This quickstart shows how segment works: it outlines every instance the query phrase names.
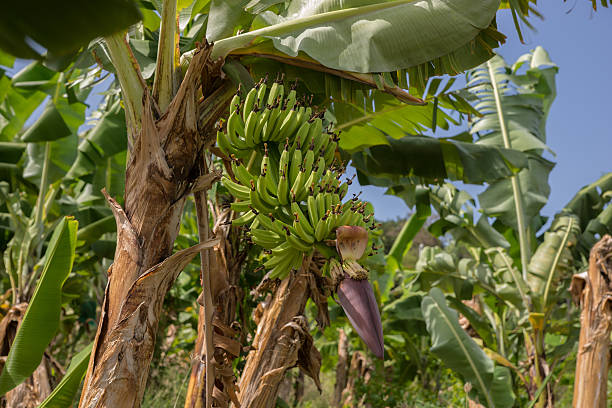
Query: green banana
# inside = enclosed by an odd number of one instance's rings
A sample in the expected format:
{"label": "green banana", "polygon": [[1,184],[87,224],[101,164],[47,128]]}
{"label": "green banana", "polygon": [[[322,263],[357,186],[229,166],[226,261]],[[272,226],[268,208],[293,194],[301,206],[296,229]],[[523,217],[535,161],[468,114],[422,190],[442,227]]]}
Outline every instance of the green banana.
{"label": "green banana", "polygon": [[256,105],[255,107],[248,115],[245,122],[245,142],[247,146],[251,147],[255,146],[255,130],[259,114],[259,110]]}
{"label": "green banana", "polygon": [[237,111],[238,110],[241,103],[241,99],[239,94],[240,92],[239,90],[233,97],[230,103],[229,108],[229,112],[230,114]]}
{"label": "green banana", "polygon": [[271,108],[268,104],[263,111],[263,112],[258,115],[257,122],[254,133],[253,138],[256,145],[262,142],[262,134],[264,126],[267,122],[271,112]]}
{"label": "green banana", "polygon": [[255,209],[261,212],[267,213],[273,211],[273,207],[264,202],[262,198],[259,194],[254,182],[251,182],[251,187],[249,191],[249,198],[252,204]]}
{"label": "green banana", "polygon": [[297,148],[303,146],[305,142],[309,132],[310,124],[306,121],[300,124],[300,126],[297,131],[293,142],[290,150],[291,158]]}
{"label": "green banana", "polygon": [[256,85],[255,87],[251,88],[252,89],[248,92],[244,102],[243,113],[243,119],[246,123],[248,117],[252,111],[256,101],[258,90],[258,86]]}
{"label": "green banana", "polygon": [[288,231],[287,232],[286,237],[287,241],[291,246],[299,251],[306,252],[310,252],[308,251],[312,250],[312,245],[307,244],[307,243],[300,239],[297,235],[297,233],[294,234]]}
{"label": "green banana", "polygon": [[223,184],[233,196],[242,200],[250,200],[250,192],[249,188],[236,183],[231,180],[224,175],[222,179]]}
{"label": "green banana", "polygon": [[337,145],[337,141],[335,140],[331,140],[326,147],[323,156],[326,162],[327,163],[331,163],[334,157],[336,151]]}
{"label": "green banana", "polygon": [[267,249],[271,249],[276,247],[284,241],[282,237],[275,233],[271,231],[267,230],[255,229],[251,229],[250,234],[254,243]]}
{"label": "green banana", "polygon": [[220,131],[217,131],[217,145],[221,151],[229,157],[232,153],[234,149],[233,149],[229,140],[226,134]]}
{"label": "green banana", "polygon": [[314,230],[311,234],[305,229],[304,224],[308,222],[305,218],[299,219],[296,212],[296,219],[294,220],[293,227],[297,234],[298,238],[308,245],[312,245],[314,242]]}
{"label": "green banana", "polygon": [[307,199],[307,205],[310,224],[314,227],[315,227],[319,219],[319,217],[315,198],[313,195],[309,195]]}
{"label": "green banana", "polygon": [[290,185],[293,186],[295,185],[295,181],[297,177],[300,167],[302,163],[302,151],[296,149],[291,159],[289,172],[289,176],[288,180]]}
{"label": "green banana", "polygon": [[303,223],[303,227],[306,231],[309,234],[313,234],[314,230],[311,224],[306,216],[303,212],[300,206],[297,202],[292,202],[291,207],[292,211],[299,221]]}
{"label": "green banana", "polygon": [[283,138],[291,137],[294,133],[297,128],[301,125],[297,118],[298,114],[296,109],[292,108],[286,116],[281,124],[278,132],[280,141]]}
{"label": "green banana", "polygon": [[302,196],[305,190],[305,184],[307,177],[303,167],[301,167],[295,180],[293,184],[292,190],[295,196],[294,198],[292,194],[292,200],[295,201],[299,201],[298,198]]}
{"label": "green banana", "polygon": [[265,104],[265,100],[264,100],[267,89],[267,75],[261,82],[261,83],[257,92],[256,99],[256,101],[260,107],[260,108],[264,106]]}
{"label": "green banana", "polygon": [[250,185],[251,180],[255,180],[255,176],[254,176],[247,170],[245,166],[241,163],[232,155],[232,159],[231,166],[233,172],[239,182],[244,186]]}
{"label": "green banana", "polygon": [[232,221],[232,225],[241,226],[251,222],[255,217],[255,215],[251,210],[240,217],[233,220]]}
{"label": "green banana", "polygon": [[284,93],[284,87],[282,82],[284,74],[283,74],[280,79],[277,79],[272,85],[269,92],[268,96],[267,105],[271,105],[275,102],[277,98],[283,99]]}
{"label": "green banana", "polygon": [[230,204],[230,208],[234,211],[239,212],[244,212],[249,210],[251,205],[251,201],[235,201]]}
{"label": "green banana", "polygon": [[259,177],[257,181],[257,185],[256,187],[257,193],[264,203],[269,205],[273,208],[279,204],[278,200],[270,195],[267,189],[265,179],[264,177]]}

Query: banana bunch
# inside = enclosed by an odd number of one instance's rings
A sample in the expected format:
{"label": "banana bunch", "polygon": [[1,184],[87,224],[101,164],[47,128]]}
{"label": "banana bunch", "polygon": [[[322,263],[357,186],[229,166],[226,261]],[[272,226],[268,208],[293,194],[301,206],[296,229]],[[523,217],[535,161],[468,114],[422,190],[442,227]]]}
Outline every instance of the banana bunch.
{"label": "banana bunch", "polygon": [[268,88],[265,80],[261,81],[242,98],[240,90],[232,100],[225,132],[218,130],[217,145],[231,160],[231,176],[225,175],[222,180],[224,185],[237,200],[231,204],[233,210],[242,214],[232,224],[248,226],[251,241],[267,250],[270,258],[263,264],[270,272],[270,277],[284,277],[291,269],[300,267],[304,255],[310,253],[316,245],[328,239],[336,227],[344,225],[358,225],[374,229],[373,207],[355,197],[342,203],[352,179],[341,182],[345,169],[335,158],[338,141],[338,135],[328,131],[321,112],[313,112],[305,100],[299,101],[293,88],[287,95],[281,79],[276,81]]}

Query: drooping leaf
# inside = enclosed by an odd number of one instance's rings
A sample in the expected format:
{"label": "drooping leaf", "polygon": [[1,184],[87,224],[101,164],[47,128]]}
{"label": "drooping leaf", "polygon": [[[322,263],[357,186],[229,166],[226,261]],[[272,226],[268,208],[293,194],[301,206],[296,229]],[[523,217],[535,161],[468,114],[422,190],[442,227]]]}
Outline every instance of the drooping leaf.
{"label": "drooping leaf", "polygon": [[551,299],[549,298],[551,287],[555,280],[564,277],[570,280],[574,257],[570,249],[576,245],[580,232],[578,219],[575,215],[561,213],[556,216],[551,226],[544,235],[544,238],[536,250],[531,259],[528,266],[528,278],[529,286],[534,296],[532,296],[536,307],[549,307],[546,303]]}
{"label": "drooping leaf", "polygon": [[3,370],[0,376],[0,395],[12,389],[29,377],[39,364],[46,348],[58,329],[61,306],[61,288],[71,270],[75,254],[77,227],[77,222],[69,218],[65,217],[56,228],[50,241],[45,255],[42,273],[11,347]]}
{"label": "drooping leaf", "polygon": [[54,103],[50,99],[41,115],[27,130],[22,137],[22,141],[27,142],[36,142],[51,141],[63,138],[77,132],[78,128],[85,120],[85,105],[79,102],[71,104],[67,103],[67,100],[63,98]]}
{"label": "drooping leaf", "polygon": [[125,118],[125,112],[121,107],[120,102],[116,101],[100,119],[78,146],[78,154],[67,175],[68,178],[75,178],[90,174],[95,170],[96,166],[100,164],[106,159],[126,150],[127,148],[127,132]]}
{"label": "drooping leaf", "polygon": [[48,173],[48,181],[52,183],[64,177],[75,159],[77,152],[77,140],[78,138],[76,134],[72,134],[61,139],[44,143],[29,143],[26,150],[26,159],[24,168],[23,177],[36,184],[40,184],[44,162],[46,143],[50,143],[50,157]]}
{"label": "drooping leaf", "polygon": [[67,369],[65,374],[60,382],[46,399],[37,408],[71,408],[74,398],[78,390],[88,365],[91,352],[93,346],[93,342],[89,344],[73,357]]}
{"label": "drooping leaf", "polygon": [[[612,198],[612,172],[604,175],[595,182],[581,188],[565,207],[569,211],[578,216],[580,228],[586,235],[587,231],[600,232],[593,230],[594,225],[589,229],[589,225],[595,218],[599,218],[605,206]],[[590,251],[592,245],[595,243],[595,236],[585,236],[584,248],[586,252]],[[612,224],[604,222],[608,229],[612,228]]]}
{"label": "drooping leaf", "polygon": [[248,15],[244,9],[249,0],[211,0],[210,9],[206,31],[206,40],[215,42],[234,35],[234,31],[240,20],[244,15]]}
{"label": "drooping leaf", "polygon": [[116,231],[116,223],[114,217],[111,215],[96,221],[89,224],[83,228],[79,229],[77,236],[77,241],[85,241],[85,243],[91,243],[98,240],[104,233]]}
{"label": "drooping leaf", "polygon": [[19,161],[23,154],[26,148],[26,144],[17,142],[0,142],[0,163],[9,164],[15,164]]}
{"label": "drooping leaf", "polygon": [[[547,202],[550,191],[550,187],[548,183],[548,177],[555,164],[540,157],[533,155],[529,155],[528,166],[526,169],[520,171],[517,176],[519,181],[523,202],[523,209],[528,224],[537,215]],[[486,190],[478,195],[479,203],[487,215],[491,217],[495,217],[506,225],[517,228],[516,211],[513,193],[512,186],[509,180],[499,180],[490,184]]]}
{"label": "drooping leaf", "polygon": [[[458,124],[455,120],[444,111],[438,108],[434,109],[434,104],[432,100],[423,106],[417,106],[409,105],[400,101],[394,96],[378,91],[357,93],[358,98],[353,102],[334,100],[332,111],[336,120],[334,130],[341,132],[340,147],[348,152],[380,144],[385,144],[388,136],[396,139],[403,138],[407,134],[421,134],[433,127],[435,117],[436,126],[447,130],[450,124]],[[442,106],[449,107],[450,103],[443,102]],[[450,100],[456,96],[445,95]]]}
{"label": "drooping leaf", "polygon": [[494,372],[494,378],[491,387],[491,394],[495,408],[513,408],[516,397],[513,391],[512,382],[512,377],[509,368],[501,366],[496,366]]}
{"label": "drooping leaf", "polygon": [[[0,48],[11,54],[20,58],[35,59],[40,58],[40,45],[51,54],[60,55],[68,54],[77,50],[94,38],[117,32],[139,21],[141,17],[138,8],[132,0],[112,0],[84,2],[73,0],[59,3],[39,1],[29,2],[5,2],[0,9]],[[39,44],[38,48],[32,44]]]}
{"label": "drooping leaf", "polygon": [[455,73],[477,65],[490,57],[491,48],[504,39],[492,33],[485,39],[474,40],[482,33],[488,30],[499,5],[499,0],[491,0],[475,3],[464,0],[458,2],[445,0],[427,1],[399,0],[386,2],[364,1],[340,2],[325,0],[315,4],[292,0],[281,15],[268,10],[260,14],[254,24],[255,30],[236,36],[217,41],[213,56],[223,56],[233,50],[250,46],[256,39],[271,38],[276,48],[288,55],[296,56],[300,50],[329,68],[359,72],[389,72],[430,63],[440,70]]}
{"label": "drooping leaf", "polygon": [[374,146],[352,156],[354,165],[365,177],[370,176],[388,179],[388,185],[401,184],[401,176],[414,176],[429,180],[441,180],[445,179],[458,180],[468,183],[475,184],[490,183],[513,175],[515,170],[527,167],[527,158],[525,154],[517,151],[500,148],[496,146],[484,146],[447,139],[440,139],[424,136],[407,136],[399,140],[387,137],[386,144]]}
{"label": "drooping leaf", "polygon": [[447,366],[460,375],[463,380],[470,383],[477,391],[483,402],[490,407],[495,407],[491,388],[494,378],[494,363],[465,331],[459,325],[457,312],[449,308],[443,293],[438,288],[434,288],[423,298],[422,307],[423,315],[427,325],[427,329],[430,334],[432,344],[431,351],[439,357]]}

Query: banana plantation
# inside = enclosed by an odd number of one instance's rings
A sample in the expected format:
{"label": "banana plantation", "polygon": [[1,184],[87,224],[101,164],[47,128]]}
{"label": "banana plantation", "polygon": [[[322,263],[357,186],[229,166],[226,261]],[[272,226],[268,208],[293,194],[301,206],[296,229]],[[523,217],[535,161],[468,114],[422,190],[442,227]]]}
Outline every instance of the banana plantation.
{"label": "banana plantation", "polygon": [[[612,316],[612,172],[591,181],[549,217],[542,212],[550,195],[549,176],[554,167],[545,126],[557,92],[558,65],[543,47],[533,44],[517,60],[506,60],[497,53],[511,34],[521,39],[541,21],[535,0],[105,0],[58,2],[4,2],[0,7],[0,342],[0,406],[10,408],[254,407],[537,407],[607,408]],[[407,204],[406,216],[390,222],[359,190],[371,185]],[[592,14],[606,12],[607,0],[591,1]],[[511,14],[514,25],[500,30],[499,15]],[[478,195],[466,191],[466,185],[481,186]]]}

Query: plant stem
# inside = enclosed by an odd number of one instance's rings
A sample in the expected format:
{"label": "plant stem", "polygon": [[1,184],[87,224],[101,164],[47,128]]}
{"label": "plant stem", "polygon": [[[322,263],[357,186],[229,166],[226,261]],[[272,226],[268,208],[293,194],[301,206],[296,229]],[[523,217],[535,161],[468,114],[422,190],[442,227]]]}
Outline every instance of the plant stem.
{"label": "plant stem", "polygon": [[[527,268],[530,256],[530,250],[527,239],[527,226],[525,220],[522,195],[518,177],[518,175],[513,175],[511,179],[517,222],[517,226],[519,239],[520,253],[523,279],[527,280]],[[487,65],[493,91],[500,128],[505,148],[510,149],[512,148],[503,112],[499,90],[497,84],[495,73],[491,63],[487,60]]]}
{"label": "plant stem", "polygon": [[[205,368],[206,394],[206,408],[212,408],[212,394],[215,376],[212,364],[212,359],[214,351],[213,340],[213,329],[212,325],[213,315],[213,303],[210,272],[210,252],[207,248],[200,252],[201,262],[201,278],[202,292],[204,300],[204,309],[205,353],[205,358],[206,364]],[[208,203],[207,196],[208,190],[204,190],[194,193],[199,237],[200,242],[204,242],[208,241],[210,233],[209,220]],[[208,172],[204,163],[204,172]],[[206,164],[205,157],[203,159]]]}
{"label": "plant stem", "polygon": [[170,103],[174,95],[174,76],[178,61],[177,50],[176,45],[178,41],[176,17],[177,0],[163,0],[160,33],[158,45],[156,70],[153,87],[153,96],[157,101],[160,109],[163,113]]}
{"label": "plant stem", "polygon": [[122,89],[122,99],[125,107],[126,115],[126,121],[128,129],[128,146],[130,152],[134,139],[139,132],[141,127],[142,105],[142,96],[146,85],[141,73],[140,68],[127,41],[127,33],[123,32],[105,37],[110,56]]}
{"label": "plant stem", "polygon": [[566,246],[573,227],[574,219],[571,217],[569,217],[569,222],[566,228],[567,228],[558,251],[555,255],[555,257],[550,269],[545,287],[542,304],[542,313],[545,313],[546,307],[548,302],[548,298],[554,275],[558,264],[561,258],[562,253]]}

